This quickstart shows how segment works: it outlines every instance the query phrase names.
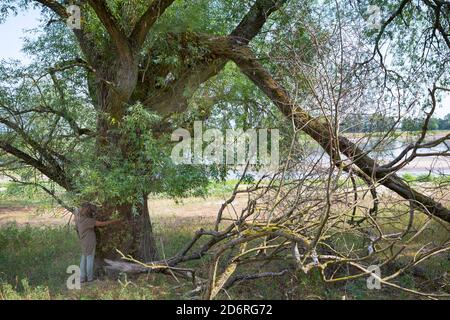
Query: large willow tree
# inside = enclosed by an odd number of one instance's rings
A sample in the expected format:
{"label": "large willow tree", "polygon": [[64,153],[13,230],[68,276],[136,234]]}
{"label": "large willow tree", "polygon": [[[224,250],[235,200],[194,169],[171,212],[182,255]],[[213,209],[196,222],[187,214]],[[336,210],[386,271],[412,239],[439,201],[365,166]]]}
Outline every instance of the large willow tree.
{"label": "large willow tree", "polygon": [[[337,166],[345,167],[345,159],[350,159],[359,175],[373,177],[405,199],[414,199],[414,206],[426,213],[450,222],[450,211],[431,198],[414,190],[387,168],[383,168],[346,138],[334,134],[320,118],[316,118],[290,97],[288,85],[272,75],[273,64],[269,61],[263,63],[256,58],[255,52],[274,47],[281,53],[283,46],[276,47],[278,36],[307,49],[309,39],[303,39],[301,24],[292,29],[290,18],[307,13],[301,0],[272,0],[239,1],[221,0],[135,0],[123,1],[115,0],[63,1],[43,0],[2,1],[2,18],[14,11],[33,6],[42,8],[43,30],[36,39],[27,43],[26,50],[35,57],[35,63],[27,68],[5,63],[1,66],[0,134],[1,165],[19,179],[33,182],[33,175],[38,172],[79,199],[96,200],[102,204],[104,219],[113,214],[119,214],[127,223],[101,231],[98,245],[99,257],[115,257],[116,249],[148,262],[157,256],[147,204],[147,197],[150,192],[165,192],[175,195],[199,191],[207,182],[209,173],[198,167],[174,166],[171,162],[168,135],[177,125],[189,126],[192,120],[205,119],[210,115],[209,107],[231,98],[225,89],[206,85],[209,80],[226,72],[225,86],[232,87],[234,81],[243,81],[237,70],[243,74],[278,108],[278,112],[293,120],[295,125],[319,143],[328,153]],[[65,7],[74,3],[81,8],[81,29],[69,29],[65,23],[69,16]],[[51,194],[56,194],[55,188],[49,183],[41,185]],[[394,13],[405,8],[407,2],[393,9]],[[230,67],[228,61],[233,61],[237,67]],[[395,20],[395,16],[382,29]]]}

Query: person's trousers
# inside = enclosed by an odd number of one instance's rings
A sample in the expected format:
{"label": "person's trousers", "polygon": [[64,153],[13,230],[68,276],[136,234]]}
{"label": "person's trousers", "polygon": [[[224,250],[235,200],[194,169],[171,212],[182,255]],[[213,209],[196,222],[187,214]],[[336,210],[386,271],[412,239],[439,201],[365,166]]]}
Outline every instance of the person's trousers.
{"label": "person's trousers", "polygon": [[80,266],[81,276],[81,281],[92,281],[94,277],[94,264],[95,250],[94,250],[91,255],[82,255],[81,258]]}

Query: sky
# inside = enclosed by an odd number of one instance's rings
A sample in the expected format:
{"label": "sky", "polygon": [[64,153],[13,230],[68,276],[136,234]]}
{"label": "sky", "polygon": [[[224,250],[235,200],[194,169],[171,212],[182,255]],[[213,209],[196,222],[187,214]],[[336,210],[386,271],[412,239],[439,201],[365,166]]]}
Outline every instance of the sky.
{"label": "sky", "polygon": [[[39,23],[40,11],[35,9],[30,9],[28,10],[19,12],[17,16],[12,16],[8,17],[4,24],[0,24],[0,59],[18,59],[24,64],[28,64],[31,58],[21,51],[24,42],[23,39],[26,34],[26,30],[38,27]],[[434,114],[438,117],[442,117],[448,113],[450,113],[450,96],[448,94]]]}
{"label": "sky", "polygon": [[17,59],[26,64],[30,62],[30,58],[21,51],[23,44],[23,38],[26,34],[26,30],[28,30],[37,27],[39,24],[40,11],[31,9],[25,12],[23,11],[19,12],[17,16],[9,16],[4,24],[0,24],[0,59]]}

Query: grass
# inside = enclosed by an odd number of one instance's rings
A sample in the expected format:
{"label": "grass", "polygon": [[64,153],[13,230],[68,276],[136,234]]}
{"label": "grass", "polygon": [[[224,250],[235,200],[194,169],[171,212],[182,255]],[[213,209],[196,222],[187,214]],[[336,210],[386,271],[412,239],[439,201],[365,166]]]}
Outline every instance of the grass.
{"label": "grass", "polygon": [[[70,290],[66,289],[67,267],[71,265],[77,265],[79,261],[79,247],[78,240],[73,228],[65,226],[49,227],[20,227],[15,224],[9,224],[0,228],[0,299],[77,299],[81,300],[98,299],[187,299],[185,293],[194,288],[190,282],[160,274],[150,274],[128,279],[123,276],[117,281],[104,279],[79,290]],[[226,293],[220,293],[218,299],[343,299],[397,299],[418,298],[416,296],[384,286],[379,290],[367,290],[365,277],[354,281],[334,283],[324,283],[317,271],[314,270],[306,275],[301,272],[290,272],[281,277],[255,280],[238,284]],[[192,237],[195,230],[210,227],[212,221],[204,218],[156,217],[153,222],[158,247],[163,257],[170,257],[183,248]],[[435,290],[437,285],[434,280],[450,269],[450,261],[445,256],[427,261],[423,266],[427,274],[427,279],[417,279],[408,272],[399,278],[396,283],[414,288],[421,288],[429,292]],[[231,191],[237,181],[230,181],[225,183],[211,183],[210,195],[217,195]],[[446,236],[445,229],[436,227],[432,234],[418,238],[418,244],[438,240]],[[190,262],[182,266],[195,268],[204,276],[208,269],[209,256],[203,259]],[[13,191],[3,198],[15,206],[29,196],[22,196],[21,200]],[[258,270],[254,267],[246,267],[238,273],[251,273]],[[33,194],[37,203],[46,203]],[[196,246],[202,245],[208,238],[204,238]],[[357,241],[349,238],[348,242]],[[280,262],[280,267],[287,262]]]}
{"label": "grass", "polygon": [[[117,281],[103,279],[97,283],[85,287],[80,290],[67,290],[66,281],[69,275],[66,271],[68,266],[79,264],[79,246],[77,237],[73,228],[63,227],[19,227],[15,224],[8,224],[0,229],[0,299],[140,299],[171,299],[178,298],[178,291],[173,288],[180,285],[173,279],[164,275],[154,274],[137,278],[132,280],[122,277]],[[178,229],[166,229],[168,224],[155,224],[156,234],[164,234],[164,238],[157,236],[160,240],[160,251],[168,255],[173,254],[183,246],[192,234],[188,223],[181,223]],[[179,295],[183,294],[180,290]]]}
{"label": "grass", "polygon": [[237,184],[239,180],[237,179],[228,179],[230,180],[222,181],[211,181],[208,187],[208,196],[213,196],[211,197],[219,196],[221,197],[225,195],[230,195],[234,189],[235,185]]}
{"label": "grass", "polygon": [[450,175],[443,175],[423,174],[415,175],[408,173],[406,173],[402,175],[402,177],[405,181],[411,184],[424,183],[431,183],[434,185],[450,184]]}
{"label": "grass", "polygon": [[27,226],[21,229],[14,224],[9,224],[1,229],[0,236],[0,278],[3,282],[7,282],[22,290],[25,289],[22,283],[22,279],[26,279],[29,285],[35,286],[44,285],[56,290],[63,286],[66,275],[66,268],[70,265],[77,264],[79,247],[77,237],[75,232],[67,227],[41,227],[39,228]]}
{"label": "grass", "polygon": [[[78,242],[74,231],[66,227],[19,227],[13,223],[0,229],[0,299],[79,299],[83,300],[96,299],[186,299],[186,292],[193,289],[192,284],[182,280],[178,281],[172,277],[160,274],[143,275],[129,280],[123,276],[117,281],[104,279],[79,290],[68,290],[65,285],[68,275],[65,271],[69,265],[78,264],[79,254]],[[366,279],[332,284],[323,282],[316,269],[306,275],[301,272],[291,272],[281,277],[249,281],[233,287],[227,294],[221,293],[217,298],[250,299],[343,299],[395,299],[418,298],[384,286],[381,290],[367,290]],[[192,236],[194,230],[209,226],[206,221],[192,218],[183,220],[173,218],[166,221],[155,221],[155,231],[160,251],[166,256],[170,256],[181,249]],[[450,266],[448,262],[444,265],[439,260],[435,265],[429,264],[427,270],[431,277]],[[197,268],[204,275],[208,267],[208,258],[191,262],[185,266]],[[412,287],[420,286],[416,279],[407,273],[398,279],[398,283]],[[239,272],[251,273],[256,270],[249,267]]]}

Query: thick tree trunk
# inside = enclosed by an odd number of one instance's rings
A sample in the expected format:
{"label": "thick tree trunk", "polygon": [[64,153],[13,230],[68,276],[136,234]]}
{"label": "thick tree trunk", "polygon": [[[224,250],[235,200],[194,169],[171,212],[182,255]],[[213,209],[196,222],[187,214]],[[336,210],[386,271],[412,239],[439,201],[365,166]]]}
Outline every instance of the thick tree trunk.
{"label": "thick tree trunk", "polygon": [[123,222],[96,229],[97,242],[96,255],[97,266],[100,267],[104,266],[104,259],[119,260],[121,256],[118,250],[125,255],[130,255],[134,258],[143,261],[151,261],[159,259],[148,209],[147,197],[143,196],[143,203],[138,206],[127,204],[114,207],[105,204],[97,215],[97,220],[109,220],[113,212],[118,212]]}
{"label": "thick tree trunk", "polygon": [[[111,154],[112,158],[118,156],[127,161],[133,161],[133,155],[138,153],[134,146],[128,143],[126,133],[121,137],[119,126],[123,119],[132,93],[136,86],[138,69],[135,61],[128,61],[112,55],[110,65],[102,66],[100,74],[103,79],[109,79],[116,85],[113,87],[99,78],[96,89],[97,104],[100,111],[97,121],[97,155]],[[110,199],[110,203],[103,203],[102,209],[97,218],[99,220],[109,220],[116,211],[124,222],[115,224],[97,230],[97,251],[96,256],[99,266],[104,265],[104,259],[117,259],[121,257],[119,251],[126,256],[130,255],[134,258],[143,261],[150,261],[158,258],[148,207],[146,194],[138,194],[133,199],[141,199],[135,203],[128,203],[116,205],[118,199]],[[105,162],[104,169],[108,170],[109,164]]]}
{"label": "thick tree trunk", "polygon": [[[113,204],[118,202],[113,199],[109,202],[104,203],[97,219],[102,220],[109,220],[114,213],[117,213],[122,221],[121,223],[110,225],[104,228],[99,228],[97,235],[97,253],[98,261],[102,261],[106,258],[111,259],[117,259],[121,256],[118,250],[125,255],[130,255],[134,258],[143,261],[150,261],[158,259],[156,244],[154,238],[153,231],[148,208],[148,199],[146,194],[139,194],[132,198],[141,199],[135,203],[128,203],[117,205]],[[124,159],[131,160],[127,154],[127,147],[120,145],[121,138],[117,136],[112,136],[108,133],[106,140],[107,142],[106,148],[100,144],[99,148],[103,150],[120,150]]]}

